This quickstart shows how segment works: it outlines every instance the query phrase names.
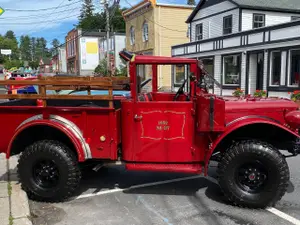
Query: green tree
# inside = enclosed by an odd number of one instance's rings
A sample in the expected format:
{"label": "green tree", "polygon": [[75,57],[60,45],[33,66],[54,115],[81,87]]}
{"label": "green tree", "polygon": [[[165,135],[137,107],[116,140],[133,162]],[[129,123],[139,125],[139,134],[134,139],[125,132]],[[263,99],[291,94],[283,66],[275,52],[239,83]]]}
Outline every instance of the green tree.
{"label": "green tree", "polygon": [[42,36],[41,38],[37,38],[36,41],[36,57],[38,61],[41,57],[46,57],[50,54],[49,53],[46,47],[47,46],[47,42]]}
{"label": "green tree", "polygon": [[108,75],[107,66],[107,59],[105,58],[101,60],[100,60],[99,64],[95,69],[94,71],[97,77],[98,76],[104,77]]}
{"label": "green tree", "polygon": [[58,53],[58,49],[57,49],[60,45],[60,44],[59,40],[55,38],[54,40],[53,38],[51,45],[52,43],[52,47],[51,51],[52,55],[56,55]]}
{"label": "green tree", "polygon": [[117,5],[115,6],[110,8],[111,15],[112,15],[110,19],[110,24],[112,33],[113,32],[125,32],[125,22],[122,15],[122,11],[124,11],[128,8],[120,8],[119,5]]}
{"label": "green tree", "polygon": [[21,56],[22,60],[31,61],[32,59],[32,55],[31,40],[29,36],[27,35],[25,36],[21,36],[20,39],[20,48]]}
{"label": "green tree", "polygon": [[94,6],[92,0],[84,0],[84,2],[82,6],[81,11],[79,18],[79,22],[78,27],[79,28],[86,30],[91,30],[97,25],[97,21],[95,21],[94,10]]}
{"label": "green tree", "polygon": [[[79,22],[76,28],[80,28],[84,30],[97,31],[101,30],[104,31],[106,30],[106,14],[104,11],[100,13],[93,13],[93,10],[85,10],[89,8],[87,7],[85,2],[81,11],[81,15],[79,17]],[[120,32],[125,32],[125,22],[122,16],[122,11],[126,10],[128,8],[120,8],[119,5],[114,5],[110,7],[109,6],[110,23],[111,31]]]}
{"label": "green tree", "polygon": [[[20,58],[17,56],[19,55],[18,42],[13,31],[9,30],[9,32],[8,30],[4,36],[3,35],[2,44],[4,41],[4,45],[8,47],[1,47],[4,48],[11,49],[12,51],[11,59],[16,59]],[[1,42],[0,44],[1,46]]]}
{"label": "green tree", "polygon": [[18,60],[10,60],[6,59],[4,63],[4,67],[8,69],[12,68],[13,67],[19,68],[23,66],[24,64],[22,61]]}
{"label": "green tree", "polygon": [[9,30],[10,31],[7,31],[4,37],[9,39],[14,40],[17,42],[16,36],[15,35],[13,31]]}
{"label": "green tree", "polygon": [[36,69],[39,67],[39,61],[30,61],[28,64],[31,68]]}
{"label": "green tree", "polygon": [[31,41],[31,45],[30,43],[31,49],[31,60],[33,61],[37,60],[36,55],[36,38],[34,37],[32,37],[30,41]]}
{"label": "green tree", "polygon": [[196,5],[195,0],[187,0],[187,4],[190,5]]}
{"label": "green tree", "polygon": [[13,59],[17,59],[18,49],[18,45],[16,41],[15,43],[15,40],[7,38],[4,36],[0,36],[0,49],[9,49],[13,52],[12,53],[11,57],[5,55],[1,55],[0,53],[0,63],[4,63],[4,61],[9,59],[9,58]]}
{"label": "green tree", "polygon": [[51,42],[53,48],[58,48],[60,44],[59,40],[55,38],[55,39],[52,40],[52,44]]}

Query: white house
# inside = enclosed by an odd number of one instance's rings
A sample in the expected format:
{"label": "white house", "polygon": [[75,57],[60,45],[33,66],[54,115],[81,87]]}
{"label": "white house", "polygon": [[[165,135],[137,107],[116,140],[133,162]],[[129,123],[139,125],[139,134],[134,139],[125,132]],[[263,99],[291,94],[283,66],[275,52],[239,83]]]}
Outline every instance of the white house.
{"label": "white house", "polygon": [[[111,68],[113,69],[118,68],[119,70],[121,66],[125,66],[127,65],[122,65],[122,62],[118,52],[122,51],[125,47],[126,41],[126,35],[122,33],[112,33],[110,37],[109,42],[110,62]],[[100,37],[100,60],[106,58],[107,50],[107,46],[106,37],[102,37],[101,39]]]}
{"label": "white house", "polygon": [[[186,22],[190,24],[190,42],[185,44],[172,46],[172,55],[177,56],[202,59],[208,72],[215,76],[213,77],[222,84],[222,88],[213,87],[214,93],[224,95],[231,95],[236,88],[240,88],[246,91],[247,94],[253,94],[257,89],[262,90],[267,90],[269,96],[276,96],[287,97],[289,92],[300,88],[300,19],[300,0],[226,0],[201,0]],[[177,88],[180,84],[175,67],[173,74],[173,87]]]}

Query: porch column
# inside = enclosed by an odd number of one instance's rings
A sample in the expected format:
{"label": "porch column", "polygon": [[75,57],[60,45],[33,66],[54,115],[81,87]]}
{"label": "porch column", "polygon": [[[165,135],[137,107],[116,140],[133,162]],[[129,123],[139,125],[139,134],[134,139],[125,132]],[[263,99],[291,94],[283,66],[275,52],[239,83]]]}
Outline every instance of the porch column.
{"label": "porch column", "polygon": [[248,93],[252,95],[255,91],[256,90],[257,76],[257,54],[250,54],[249,57],[249,82]]}
{"label": "porch column", "polygon": [[268,73],[268,64],[269,56],[268,51],[264,51],[264,70],[263,75],[264,73],[263,77],[264,75],[263,82],[263,90],[267,90],[267,85],[268,87],[267,83]]}
{"label": "porch column", "polygon": [[[221,78],[222,76],[221,72],[222,70],[222,60],[221,62],[222,58],[221,55],[215,55],[214,62],[214,77],[218,82],[222,84]],[[218,95],[222,95],[220,88],[216,85],[214,85],[214,94]]]}
{"label": "porch column", "polygon": [[246,70],[247,58],[247,54],[242,53],[241,64],[241,78],[240,76],[241,82],[241,89],[245,91],[246,87]]}

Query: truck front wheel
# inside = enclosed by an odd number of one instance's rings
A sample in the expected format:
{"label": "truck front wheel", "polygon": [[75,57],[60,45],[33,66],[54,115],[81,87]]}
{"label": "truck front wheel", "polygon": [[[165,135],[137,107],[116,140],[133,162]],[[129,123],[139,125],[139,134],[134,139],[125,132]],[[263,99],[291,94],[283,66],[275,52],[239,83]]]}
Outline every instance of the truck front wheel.
{"label": "truck front wheel", "polygon": [[41,140],[27,147],[21,155],[18,164],[18,175],[23,188],[27,193],[30,199],[34,200],[54,202],[57,201],[61,201],[71,196],[79,184],[81,176],[79,168],[75,154],[64,144],[56,141],[48,140]]}
{"label": "truck front wheel", "polygon": [[287,190],[289,179],[290,178],[288,165],[285,159],[277,149],[267,143],[255,140],[235,142],[225,153],[218,167],[219,182],[220,186],[228,200],[241,207],[258,208],[264,208],[269,206],[273,206],[280,200]]}

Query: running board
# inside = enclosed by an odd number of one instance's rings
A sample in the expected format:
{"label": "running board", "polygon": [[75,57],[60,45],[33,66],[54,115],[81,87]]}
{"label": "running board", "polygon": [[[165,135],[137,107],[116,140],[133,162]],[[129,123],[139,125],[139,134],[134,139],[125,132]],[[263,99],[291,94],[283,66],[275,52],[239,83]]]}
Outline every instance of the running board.
{"label": "running board", "polygon": [[200,174],[203,173],[203,167],[200,163],[194,164],[167,164],[147,163],[126,163],[126,169],[128,170],[141,171],[150,171],[169,172],[188,173]]}

